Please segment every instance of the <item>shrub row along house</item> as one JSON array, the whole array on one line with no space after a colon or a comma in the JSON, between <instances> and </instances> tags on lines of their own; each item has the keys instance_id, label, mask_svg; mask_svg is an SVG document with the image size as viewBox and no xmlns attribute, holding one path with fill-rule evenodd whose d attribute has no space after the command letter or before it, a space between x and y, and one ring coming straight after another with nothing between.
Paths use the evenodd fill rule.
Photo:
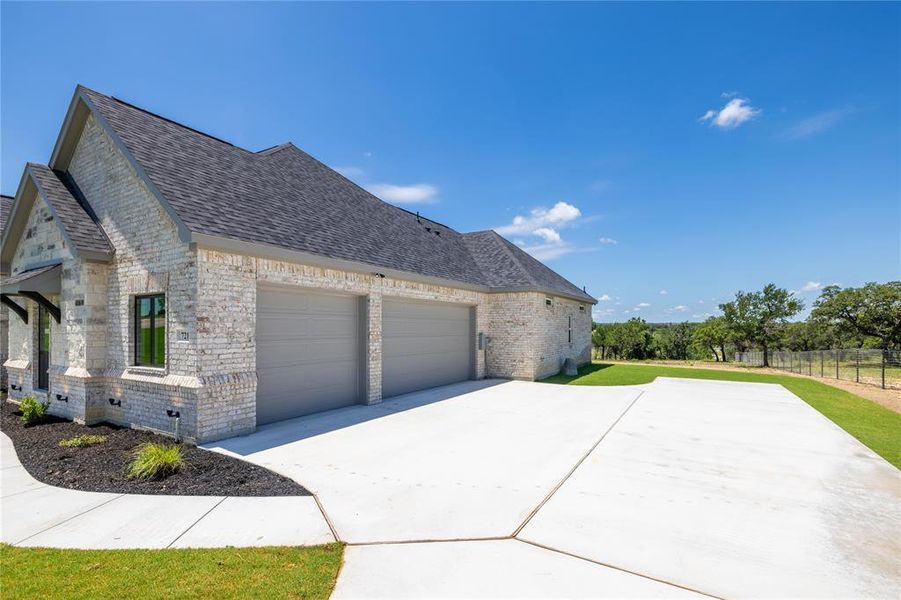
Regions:
<instances>
[{"instance_id":1,"label":"shrub row along house","mask_svg":"<svg viewBox=\"0 0 901 600\"><path fill-rule=\"evenodd\" d=\"M7 371L10 397L47 396L54 414L86 422L107 421L171 433L177 417L181 434L189 440L204 441L253 431L260 424L469 379L496 377L534 380L557 372L566 358L589 361L592 297L491 230L464 234L380 200L289 143L258 152L243 149L95 91L78 86L48 165L27 164L2 232L3 304L9 310Z\"/></svg>"}]
</instances>

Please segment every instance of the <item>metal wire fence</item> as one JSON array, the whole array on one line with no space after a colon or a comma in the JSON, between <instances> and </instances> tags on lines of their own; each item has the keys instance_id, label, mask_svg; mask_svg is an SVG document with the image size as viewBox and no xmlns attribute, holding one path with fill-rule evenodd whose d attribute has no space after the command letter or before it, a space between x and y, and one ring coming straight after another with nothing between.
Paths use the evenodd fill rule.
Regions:
<instances>
[{"instance_id":1,"label":"metal wire fence","mask_svg":"<svg viewBox=\"0 0 901 600\"><path fill-rule=\"evenodd\" d=\"M777 351L769 352L769 367L800 374L818 377L839 379L880 386L885 389L901 389L901 351L873 349L838 349L834 350L796 352L790 351ZM763 351L736 352L736 361L751 366L763 366Z\"/></svg>"}]
</instances>

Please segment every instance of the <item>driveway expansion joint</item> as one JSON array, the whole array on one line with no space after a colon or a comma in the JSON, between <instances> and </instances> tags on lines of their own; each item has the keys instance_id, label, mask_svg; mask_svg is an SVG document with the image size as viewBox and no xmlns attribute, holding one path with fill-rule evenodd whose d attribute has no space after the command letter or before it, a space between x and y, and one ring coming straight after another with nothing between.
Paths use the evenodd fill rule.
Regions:
<instances>
[{"instance_id":1,"label":"driveway expansion joint","mask_svg":"<svg viewBox=\"0 0 901 600\"><path fill-rule=\"evenodd\" d=\"M35 532L15 542L11 545L19 545L30 539L61 526L68 522L109 504L121 498L125 494L119 494L114 497L109 499L106 501L89 508L70 517L41 530ZM55 487L47 485L44 487Z\"/></svg>"},{"instance_id":2,"label":"driveway expansion joint","mask_svg":"<svg viewBox=\"0 0 901 600\"><path fill-rule=\"evenodd\" d=\"M228 496L224 496L209 509L174 538L165 548L170 548L196 525L230 497Z\"/></svg>"},{"instance_id":3,"label":"driveway expansion joint","mask_svg":"<svg viewBox=\"0 0 901 600\"><path fill-rule=\"evenodd\" d=\"M317 494L311 492L311 495L316 503L317 507L330 531L331 531L332 536L337 543L342 541L338 534L336 529L332 521L329 517L324 508Z\"/></svg>"},{"instance_id":4,"label":"driveway expansion joint","mask_svg":"<svg viewBox=\"0 0 901 600\"><path fill-rule=\"evenodd\" d=\"M638 572L588 558L572 553L517 537L518 538L512 538L519 542L576 559L582 560L595 565L612 569L677 588L718 600L725 600L724 598L693 588L689 587L666 580L654 577Z\"/></svg>"},{"instance_id":5,"label":"driveway expansion joint","mask_svg":"<svg viewBox=\"0 0 901 600\"><path fill-rule=\"evenodd\" d=\"M509 537L516 538L541 509L578 469L637 402L645 392L645 390L641 390L616 419L604 432L600 437L584 454L561 480L542 500L527 516L525 519Z\"/></svg>"}]
</instances>

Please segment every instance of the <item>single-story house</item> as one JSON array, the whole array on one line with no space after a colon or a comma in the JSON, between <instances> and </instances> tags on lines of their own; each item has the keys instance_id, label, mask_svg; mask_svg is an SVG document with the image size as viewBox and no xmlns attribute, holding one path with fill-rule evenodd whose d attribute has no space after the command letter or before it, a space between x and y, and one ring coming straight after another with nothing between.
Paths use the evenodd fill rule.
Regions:
<instances>
[{"instance_id":1,"label":"single-story house","mask_svg":"<svg viewBox=\"0 0 901 600\"><path fill-rule=\"evenodd\" d=\"M463 232L384 202L288 142L259 152L249 151L104 94L78 86L48 164L27 164L2 233L2 301L9 311L9 397L32 395L50 400L52 413L88 423L105 421L172 433L177 425L182 436L197 442L252 432L257 425L357 403L378 403L382 398L462 380L495 377L535 380L557 372L566 358L589 362L592 297L493 231Z\"/></svg>"}]
</instances>

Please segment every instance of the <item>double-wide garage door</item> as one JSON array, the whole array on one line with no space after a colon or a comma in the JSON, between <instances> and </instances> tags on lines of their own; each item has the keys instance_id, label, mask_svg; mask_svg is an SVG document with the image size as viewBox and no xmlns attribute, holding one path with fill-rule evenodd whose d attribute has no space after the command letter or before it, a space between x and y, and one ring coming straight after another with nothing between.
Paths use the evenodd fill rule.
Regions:
<instances>
[{"instance_id":1,"label":"double-wide garage door","mask_svg":"<svg viewBox=\"0 0 901 600\"><path fill-rule=\"evenodd\" d=\"M358 403L364 398L365 339L363 299L357 296L333 294L292 287L260 286L257 298L257 424L263 424ZM382 394L383 398L473 378L473 308L461 305L384 298L382 317Z\"/></svg>"}]
</instances>

